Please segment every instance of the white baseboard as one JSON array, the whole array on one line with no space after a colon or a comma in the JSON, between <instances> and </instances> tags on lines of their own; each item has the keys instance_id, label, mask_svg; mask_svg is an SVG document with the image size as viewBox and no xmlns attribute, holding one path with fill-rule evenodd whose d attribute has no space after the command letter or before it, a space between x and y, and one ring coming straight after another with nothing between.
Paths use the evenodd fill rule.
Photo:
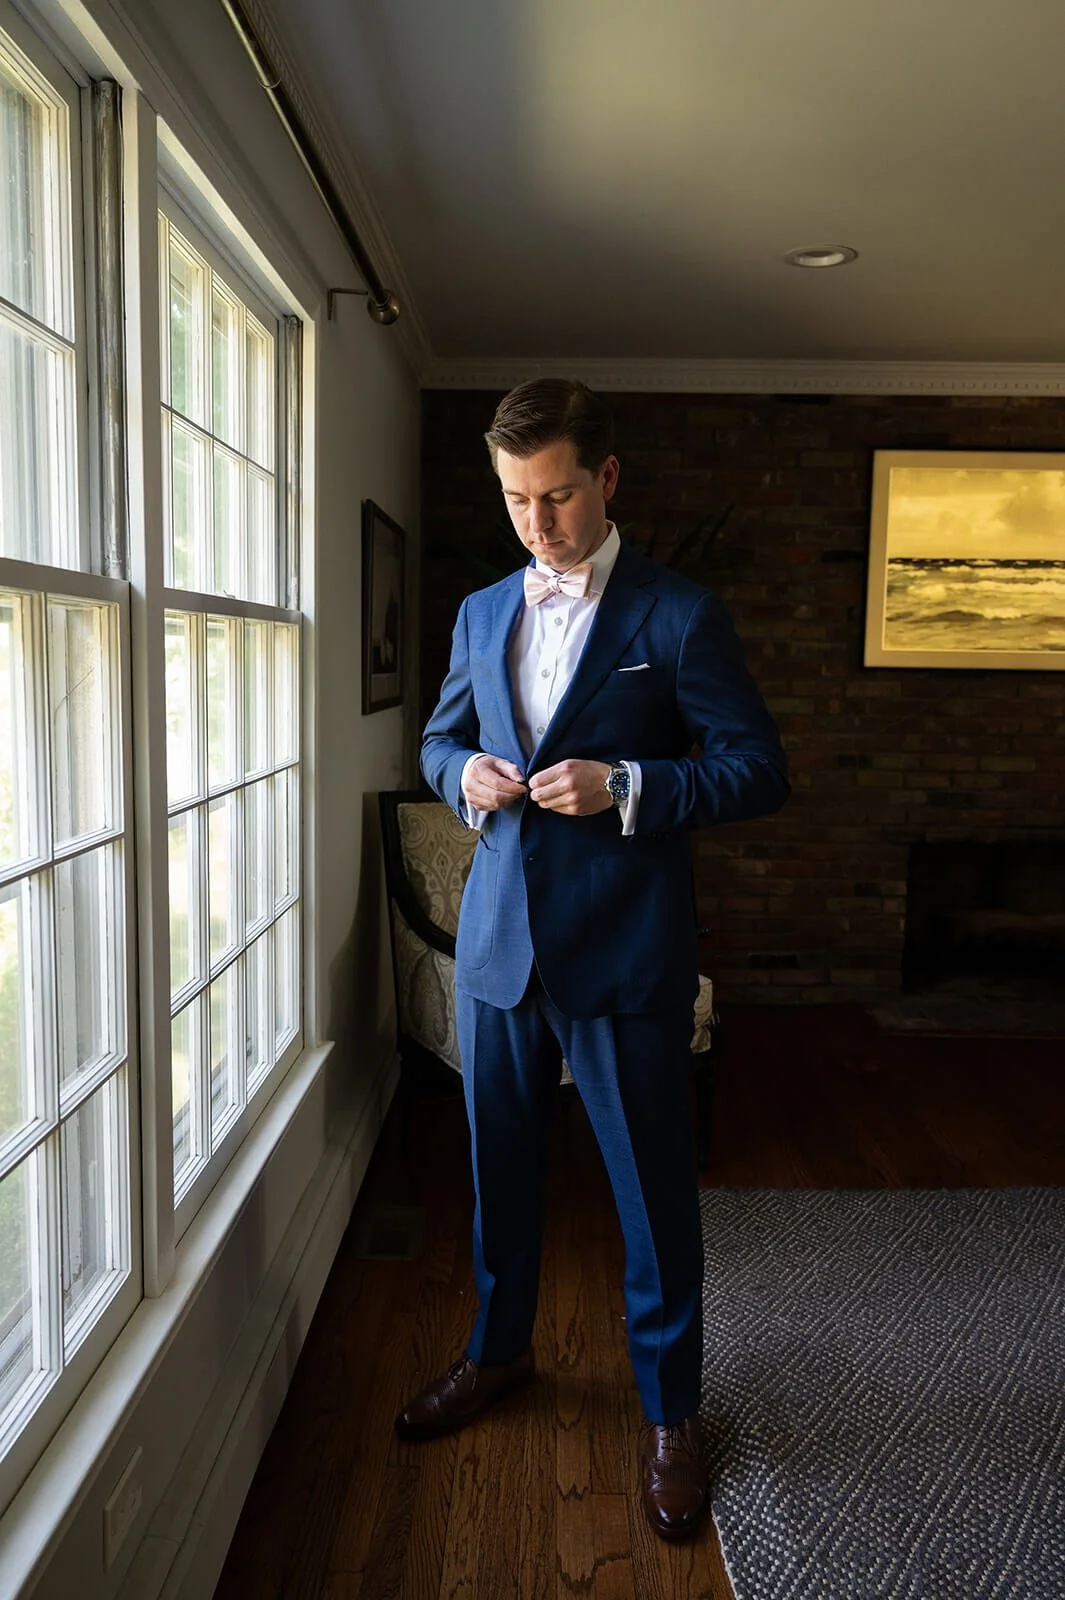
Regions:
<instances>
[{"instance_id":1,"label":"white baseboard","mask_svg":"<svg viewBox=\"0 0 1065 1600\"><path fill-rule=\"evenodd\" d=\"M337 1130L293 1216L272 1265L184 1453L165 1500L156 1511L121 1588L121 1600L204 1600L213 1593L247 1493L286 1395L308 1328L338 1249L398 1080L398 1060L390 1051L346 1134Z\"/></svg>"}]
</instances>

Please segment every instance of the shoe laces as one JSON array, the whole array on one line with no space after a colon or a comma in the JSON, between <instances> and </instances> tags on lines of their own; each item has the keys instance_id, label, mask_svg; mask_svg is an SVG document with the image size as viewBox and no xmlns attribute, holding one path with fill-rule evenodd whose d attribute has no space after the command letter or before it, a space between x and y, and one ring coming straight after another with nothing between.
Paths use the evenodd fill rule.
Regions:
<instances>
[{"instance_id":1,"label":"shoe laces","mask_svg":"<svg viewBox=\"0 0 1065 1600\"><path fill-rule=\"evenodd\" d=\"M698 1459L698 1452L694 1446L685 1425L657 1425L663 1445L667 1450L681 1452L694 1459ZM649 1427L657 1426L649 1423Z\"/></svg>"}]
</instances>

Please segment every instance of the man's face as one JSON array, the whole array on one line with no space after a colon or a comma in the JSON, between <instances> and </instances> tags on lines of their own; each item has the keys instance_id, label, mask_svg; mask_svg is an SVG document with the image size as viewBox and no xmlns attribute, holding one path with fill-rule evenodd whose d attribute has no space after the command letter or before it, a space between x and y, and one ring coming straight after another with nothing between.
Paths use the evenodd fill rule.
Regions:
<instances>
[{"instance_id":1,"label":"man's face","mask_svg":"<svg viewBox=\"0 0 1065 1600\"><path fill-rule=\"evenodd\" d=\"M610 455L596 473L578 465L573 443L559 440L524 460L498 450L496 467L510 516L518 536L533 555L556 571L566 571L592 554L606 539L608 528L605 507L615 492L619 468L616 458Z\"/></svg>"}]
</instances>

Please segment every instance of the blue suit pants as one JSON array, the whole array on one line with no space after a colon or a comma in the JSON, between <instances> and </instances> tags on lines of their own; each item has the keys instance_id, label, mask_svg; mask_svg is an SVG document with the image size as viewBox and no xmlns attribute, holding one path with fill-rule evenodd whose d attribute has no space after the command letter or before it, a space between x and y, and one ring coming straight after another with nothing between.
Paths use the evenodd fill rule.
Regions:
<instances>
[{"instance_id":1,"label":"blue suit pants","mask_svg":"<svg viewBox=\"0 0 1065 1600\"><path fill-rule=\"evenodd\" d=\"M564 1017L551 1002L535 973L518 1005L503 1010L457 991L457 1019L475 1184L474 1263L480 1308L466 1353L485 1366L508 1364L529 1349L537 1304L548 1136L558 1094L559 1048L566 1058L602 1152L620 1218L626 1248L625 1293L630 1354L645 1416L651 1422L674 1423L697 1411L700 1397L702 1244L688 1105L692 1016L690 1004L651 1014L621 1014L582 1021Z\"/></svg>"}]
</instances>

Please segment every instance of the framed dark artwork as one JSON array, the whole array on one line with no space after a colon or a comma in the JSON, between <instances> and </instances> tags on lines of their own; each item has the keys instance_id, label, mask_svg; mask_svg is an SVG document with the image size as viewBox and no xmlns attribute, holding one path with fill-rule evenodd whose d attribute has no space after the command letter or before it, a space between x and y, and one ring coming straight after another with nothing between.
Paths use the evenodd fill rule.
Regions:
<instances>
[{"instance_id":1,"label":"framed dark artwork","mask_svg":"<svg viewBox=\"0 0 1065 1600\"><path fill-rule=\"evenodd\" d=\"M914 451L875 451L865 651L867 666L1065 670L1065 454Z\"/></svg>"},{"instance_id":2,"label":"framed dark artwork","mask_svg":"<svg viewBox=\"0 0 1065 1600\"><path fill-rule=\"evenodd\" d=\"M362 711L368 714L401 704L403 695L404 650L404 556L405 534L401 527L371 500L365 500L362 507L363 589L362 622L363 658Z\"/></svg>"}]
</instances>

